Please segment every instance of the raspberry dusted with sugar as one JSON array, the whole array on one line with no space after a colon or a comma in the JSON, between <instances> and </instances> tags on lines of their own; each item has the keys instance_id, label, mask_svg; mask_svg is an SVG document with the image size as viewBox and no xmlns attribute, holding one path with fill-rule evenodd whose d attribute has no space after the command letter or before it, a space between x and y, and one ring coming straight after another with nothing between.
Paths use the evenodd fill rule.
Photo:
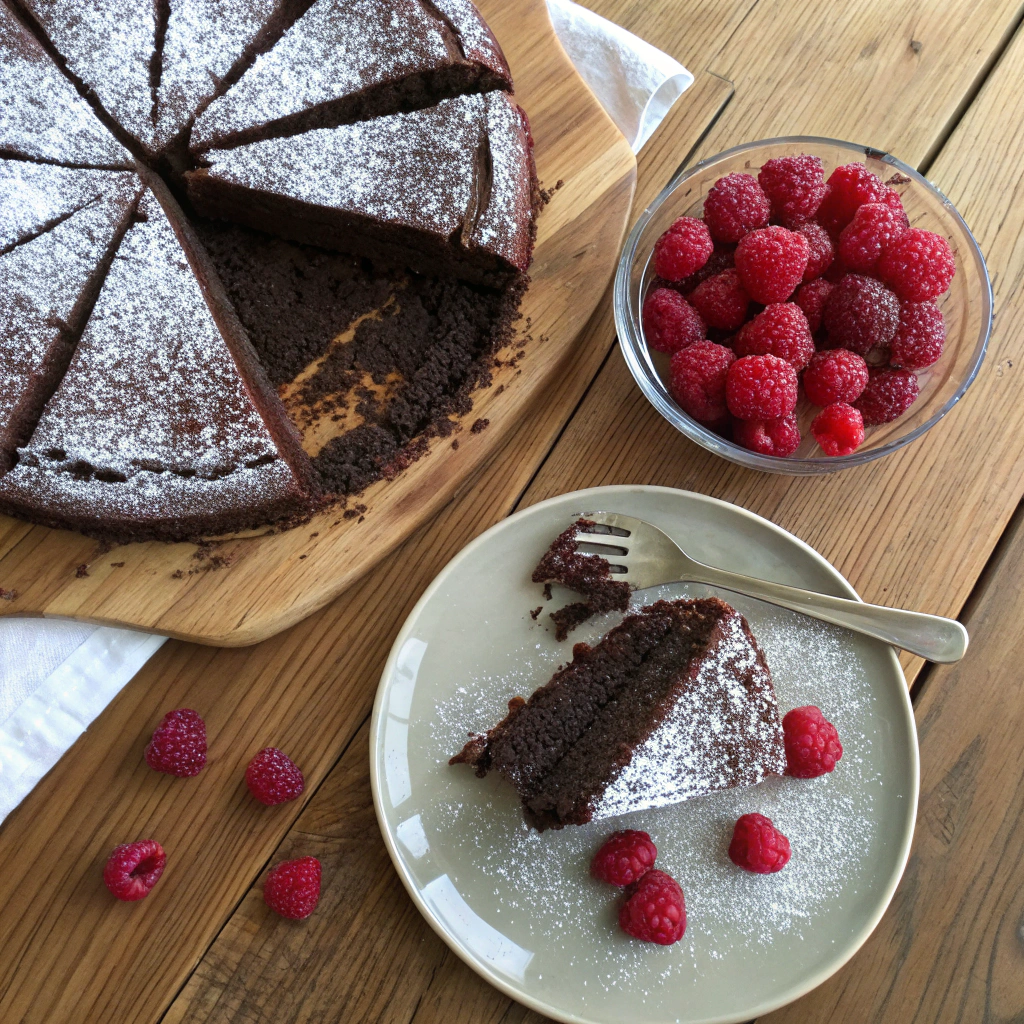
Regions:
<instances>
[{"instance_id":1,"label":"raspberry dusted with sugar","mask_svg":"<svg viewBox=\"0 0 1024 1024\"><path fill-rule=\"evenodd\" d=\"M862 414L865 425L874 425L890 422L898 418L913 404L919 393L919 383L916 376L908 370L879 369L869 371L869 381L860 397L853 403Z\"/></svg>"},{"instance_id":2,"label":"raspberry dusted with sugar","mask_svg":"<svg viewBox=\"0 0 1024 1024\"><path fill-rule=\"evenodd\" d=\"M834 403L852 403L860 396L867 384L869 376L868 367L863 357L846 349L834 349L815 353L801 378L807 399L813 404L819 406L828 406Z\"/></svg>"},{"instance_id":3,"label":"raspberry dusted with sugar","mask_svg":"<svg viewBox=\"0 0 1024 1024\"><path fill-rule=\"evenodd\" d=\"M659 870L654 869L647 872L627 890L627 900L620 909L619 924L626 933L635 938L664 945L670 945L682 938L686 927L686 916L684 895L680 886L671 876Z\"/></svg>"},{"instance_id":4,"label":"raspberry dusted with sugar","mask_svg":"<svg viewBox=\"0 0 1024 1024\"><path fill-rule=\"evenodd\" d=\"M887 247L906 231L905 216L902 210L897 211L888 206L878 203L867 203L857 209L851 221L843 230L839 237L838 250L843 263L850 271L858 273L870 273L874 271L880 257Z\"/></svg>"},{"instance_id":5,"label":"raspberry dusted with sugar","mask_svg":"<svg viewBox=\"0 0 1024 1024\"><path fill-rule=\"evenodd\" d=\"M742 328L735 338L734 349L738 356L771 354L786 360L798 371L805 367L814 353L815 347L806 318L802 310L793 302L767 305L764 310Z\"/></svg>"},{"instance_id":6,"label":"raspberry dusted with sugar","mask_svg":"<svg viewBox=\"0 0 1024 1024\"><path fill-rule=\"evenodd\" d=\"M933 302L903 302L900 307L899 324L891 345L891 362L893 366L908 369L922 369L934 364L942 354L946 338L945 323L941 312Z\"/></svg>"},{"instance_id":7,"label":"raspberry dusted with sugar","mask_svg":"<svg viewBox=\"0 0 1024 1024\"><path fill-rule=\"evenodd\" d=\"M642 317L644 335L650 349L665 353L672 353L706 337L705 325L696 310L679 292L671 288L658 288L648 294L643 304Z\"/></svg>"},{"instance_id":8,"label":"raspberry dusted with sugar","mask_svg":"<svg viewBox=\"0 0 1024 1024\"><path fill-rule=\"evenodd\" d=\"M779 457L787 457L795 452L801 443L801 436L795 415L791 414L782 418L770 420L743 420L737 419L733 421L733 440L742 447L763 455Z\"/></svg>"},{"instance_id":9,"label":"raspberry dusted with sugar","mask_svg":"<svg viewBox=\"0 0 1024 1024\"><path fill-rule=\"evenodd\" d=\"M166 855L160 844L151 839L117 846L106 862L103 873L104 882L111 893L118 899L124 901L137 901L147 896L162 874L166 863Z\"/></svg>"},{"instance_id":10,"label":"raspberry dusted with sugar","mask_svg":"<svg viewBox=\"0 0 1024 1024\"><path fill-rule=\"evenodd\" d=\"M706 224L697 218L680 217L663 233L654 246L654 269L659 276L670 282L679 282L693 274L706 264L714 249L711 235Z\"/></svg>"},{"instance_id":11,"label":"raspberry dusted with sugar","mask_svg":"<svg viewBox=\"0 0 1024 1024\"><path fill-rule=\"evenodd\" d=\"M809 257L809 242L805 236L777 225L749 232L739 243L735 255L736 267L745 291L755 301L766 304L786 301L802 281Z\"/></svg>"},{"instance_id":12,"label":"raspberry dusted with sugar","mask_svg":"<svg viewBox=\"0 0 1024 1024\"><path fill-rule=\"evenodd\" d=\"M719 242L737 242L750 231L767 225L770 213L769 200L756 180L750 174L732 173L721 178L711 187L704 201L703 218L713 238Z\"/></svg>"},{"instance_id":13,"label":"raspberry dusted with sugar","mask_svg":"<svg viewBox=\"0 0 1024 1024\"><path fill-rule=\"evenodd\" d=\"M689 296L689 300L701 317L706 325L724 330L736 330L745 322L750 299L741 282L738 272L734 269L729 269L707 279L697 286Z\"/></svg>"},{"instance_id":14,"label":"raspberry dusted with sugar","mask_svg":"<svg viewBox=\"0 0 1024 1024\"><path fill-rule=\"evenodd\" d=\"M833 287L832 283L824 279L817 279L801 286L793 299L803 311L807 319L810 330L815 333L821 327L824 305Z\"/></svg>"},{"instance_id":15,"label":"raspberry dusted with sugar","mask_svg":"<svg viewBox=\"0 0 1024 1024\"><path fill-rule=\"evenodd\" d=\"M726 379L729 368L736 358L735 353L727 347L706 341L700 341L676 353L670 362L670 390L682 409L696 420L707 425L719 426L727 419L726 394Z\"/></svg>"},{"instance_id":16,"label":"raspberry dusted with sugar","mask_svg":"<svg viewBox=\"0 0 1024 1024\"><path fill-rule=\"evenodd\" d=\"M267 747L256 754L248 764L245 775L247 785L252 795L263 804L273 806L297 798L304 790L304 779L303 774L296 764L279 748Z\"/></svg>"},{"instance_id":17,"label":"raspberry dusted with sugar","mask_svg":"<svg viewBox=\"0 0 1024 1024\"><path fill-rule=\"evenodd\" d=\"M321 890L321 864L317 858L309 856L280 863L271 870L264 883L263 894L265 903L280 915L293 920L301 920L307 918L317 906Z\"/></svg>"},{"instance_id":18,"label":"raspberry dusted with sugar","mask_svg":"<svg viewBox=\"0 0 1024 1024\"><path fill-rule=\"evenodd\" d=\"M790 415L794 411L797 399L798 380L796 372L790 363L773 355L755 355L737 359L729 368L726 378L726 403L732 415L744 420L772 420Z\"/></svg>"},{"instance_id":19,"label":"raspberry dusted with sugar","mask_svg":"<svg viewBox=\"0 0 1024 1024\"><path fill-rule=\"evenodd\" d=\"M818 706L804 706L792 710L783 717L784 744L787 761L787 775L799 778L814 778L833 771L843 752L836 727L826 720Z\"/></svg>"},{"instance_id":20,"label":"raspberry dusted with sugar","mask_svg":"<svg viewBox=\"0 0 1024 1024\"><path fill-rule=\"evenodd\" d=\"M846 403L836 402L825 407L819 415L812 421L811 432L817 442L828 457L839 457L851 454L863 443L865 435L863 417L859 410Z\"/></svg>"},{"instance_id":21,"label":"raspberry dusted with sugar","mask_svg":"<svg viewBox=\"0 0 1024 1024\"><path fill-rule=\"evenodd\" d=\"M844 227L852 220L857 209L865 203L891 203L893 196L898 203L900 197L862 164L854 163L837 167L828 178L828 193L819 207L816 220L837 238Z\"/></svg>"},{"instance_id":22,"label":"raspberry dusted with sugar","mask_svg":"<svg viewBox=\"0 0 1024 1024\"><path fill-rule=\"evenodd\" d=\"M833 286L823 309L823 323L829 333L829 344L836 347L845 347L864 356L875 346L889 344L896 332L899 314L899 302L895 295L877 280L859 275L848 274Z\"/></svg>"},{"instance_id":23,"label":"raspberry dusted with sugar","mask_svg":"<svg viewBox=\"0 0 1024 1024\"><path fill-rule=\"evenodd\" d=\"M591 862L590 873L594 878L621 887L629 886L652 868L658 851L647 832L632 830L614 832L598 850Z\"/></svg>"},{"instance_id":24,"label":"raspberry dusted with sugar","mask_svg":"<svg viewBox=\"0 0 1024 1024\"><path fill-rule=\"evenodd\" d=\"M758 181L770 203L772 217L784 226L792 228L814 216L827 192L822 163L819 158L807 155L774 158L766 162L758 173Z\"/></svg>"},{"instance_id":25,"label":"raspberry dusted with sugar","mask_svg":"<svg viewBox=\"0 0 1024 1024\"><path fill-rule=\"evenodd\" d=\"M947 290L955 274L955 258L947 240L939 235L922 229L910 228L885 250L877 265L878 275L903 301L922 302L936 298Z\"/></svg>"},{"instance_id":26,"label":"raspberry dusted with sugar","mask_svg":"<svg viewBox=\"0 0 1024 1024\"><path fill-rule=\"evenodd\" d=\"M177 709L166 714L157 727L145 751L145 761L154 770L180 777L196 776L206 765L207 741L204 720L192 709Z\"/></svg>"},{"instance_id":27,"label":"raspberry dusted with sugar","mask_svg":"<svg viewBox=\"0 0 1024 1024\"><path fill-rule=\"evenodd\" d=\"M791 847L788 838L775 828L770 818L760 814L750 813L741 816L736 822L728 853L733 863L748 871L761 874L767 874L779 871L790 861Z\"/></svg>"},{"instance_id":28,"label":"raspberry dusted with sugar","mask_svg":"<svg viewBox=\"0 0 1024 1024\"><path fill-rule=\"evenodd\" d=\"M827 231L813 220L794 228L796 232L802 235L807 239L809 247L808 262L802 280L808 282L817 279L828 270L835 260L835 251L832 240Z\"/></svg>"}]
</instances>

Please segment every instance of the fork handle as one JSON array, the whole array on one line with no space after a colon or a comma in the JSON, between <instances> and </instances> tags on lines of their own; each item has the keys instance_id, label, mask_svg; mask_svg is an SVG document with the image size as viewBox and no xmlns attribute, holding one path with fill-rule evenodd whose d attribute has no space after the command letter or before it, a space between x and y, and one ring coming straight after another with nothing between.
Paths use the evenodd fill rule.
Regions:
<instances>
[{"instance_id":1,"label":"fork handle","mask_svg":"<svg viewBox=\"0 0 1024 1024\"><path fill-rule=\"evenodd\" d=\"M934 615L868 604L860 601L833 597L739 574L698 563L687 572L685 579L753 597L878 639L937 663L952 663L960 660L965 654L969 640L966 628L958 621Z\"/></svg>"}]
</instances>

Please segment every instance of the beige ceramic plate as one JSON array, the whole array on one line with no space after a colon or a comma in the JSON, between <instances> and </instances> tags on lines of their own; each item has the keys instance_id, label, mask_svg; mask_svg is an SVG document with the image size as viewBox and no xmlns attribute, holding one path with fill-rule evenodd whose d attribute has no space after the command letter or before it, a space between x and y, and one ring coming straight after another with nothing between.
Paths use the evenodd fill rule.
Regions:
<instances>
[{"instance_id":1,"label":"beige ceramic plate","mask_svg":"<svg viewBox=\"0 0 1024 1024\"><path fill-rule=\"evenodd\" d=\"M371 729L371 775L376 811L390 854L413 900L437 933L481 976L519 1001L557 1020L595 1024L745 1022L799 997L836 971L864 942L887 907L908 857L918 796L918 750L912 710L900 666L892 648L761 603L721 593L745 614L767 653L781 708L817 703L838 727L845 753L834 774L815 780L773 779L757 787L705 797L669 808L537 835L524 824L513 789L492 776L479 781L467 767L446 765L471 730L484 730L502 717L509 697L529 694L571 655L570 642L597 639L618 617L590 621L560 645L546 623L548 611L569 598L557 592L549 605L529 574L550 541L582 510L618 511L648 520L671 535L696 557L729 569L841 596L857 596L837 571L797 538L743 509L696 494L655 487L607 487L565 495L528 508L493 527L461 552L432 583L399 633L380 682ZM688 927L682 942L666 948L630 940L615 925L620 892L588 877L588 861L604 836L622 826L647 830L658 845L658 865L678 879L687 897ZM769 815L792 842L793 860L776 876L751 876L730 864L726 851L735 817L753 811ZM637 605L658 597L694 595L707 589L675 585L638 595Z\"/></svg>"}]
</instances>

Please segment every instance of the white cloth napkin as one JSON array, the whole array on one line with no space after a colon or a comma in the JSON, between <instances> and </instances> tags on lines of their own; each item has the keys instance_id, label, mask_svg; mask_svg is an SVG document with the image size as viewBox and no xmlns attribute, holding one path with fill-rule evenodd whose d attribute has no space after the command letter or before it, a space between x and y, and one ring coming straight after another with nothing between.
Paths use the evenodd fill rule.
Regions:
<instances>
[{"instance_id":1,"label":"white cloth napkin","mask_svg":"<svg viewBox=\"0 0 1024 1024\"><path fill-rule=\"evenodd\" d=\"M166 639L134 631L57 620L1 618L0 623L0 823L9 814ZM568 0L547 0L553 24L573 63L637 153L676 100L693 81L692 75L675 60L619 27Z\"/></svg>"}]
</instances>

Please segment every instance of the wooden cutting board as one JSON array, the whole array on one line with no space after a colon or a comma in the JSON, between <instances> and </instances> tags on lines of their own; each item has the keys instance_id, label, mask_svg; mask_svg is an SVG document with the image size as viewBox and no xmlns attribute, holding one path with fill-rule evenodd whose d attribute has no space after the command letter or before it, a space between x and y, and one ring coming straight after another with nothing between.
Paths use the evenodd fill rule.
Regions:
<instances>
[{"instance_id":1,"label":"wooden cutting board","mask_svg":"<svg viewBox=\"0 0 1024 1024\"><path fill-rule=\"evenodd\" d=\"M541 214L530 287L522 305L524 319L519 342L505 352L491 388L478 393L453 450L451 438L431 440L429 452L393 480L378 482L343 509L322 512L307 525L281 533L218 540L209 545L146 543L111 548L72 532L50 530L0 516L0 614L57 616L133 627L209 644L229 646L252 644L296 623L338 595L453 497L457 489L499 448L515 425L543 400L545 387L573 356L574 344L614 271L635 183L635 159L627 143L575 71L555 35L543 0L476 0L508 57L516 85L516 97L531 118L539 178L546 189L563 182ZM477 421L488 421L485 429L470 430Z\"/></svg>"}]
</instances>

